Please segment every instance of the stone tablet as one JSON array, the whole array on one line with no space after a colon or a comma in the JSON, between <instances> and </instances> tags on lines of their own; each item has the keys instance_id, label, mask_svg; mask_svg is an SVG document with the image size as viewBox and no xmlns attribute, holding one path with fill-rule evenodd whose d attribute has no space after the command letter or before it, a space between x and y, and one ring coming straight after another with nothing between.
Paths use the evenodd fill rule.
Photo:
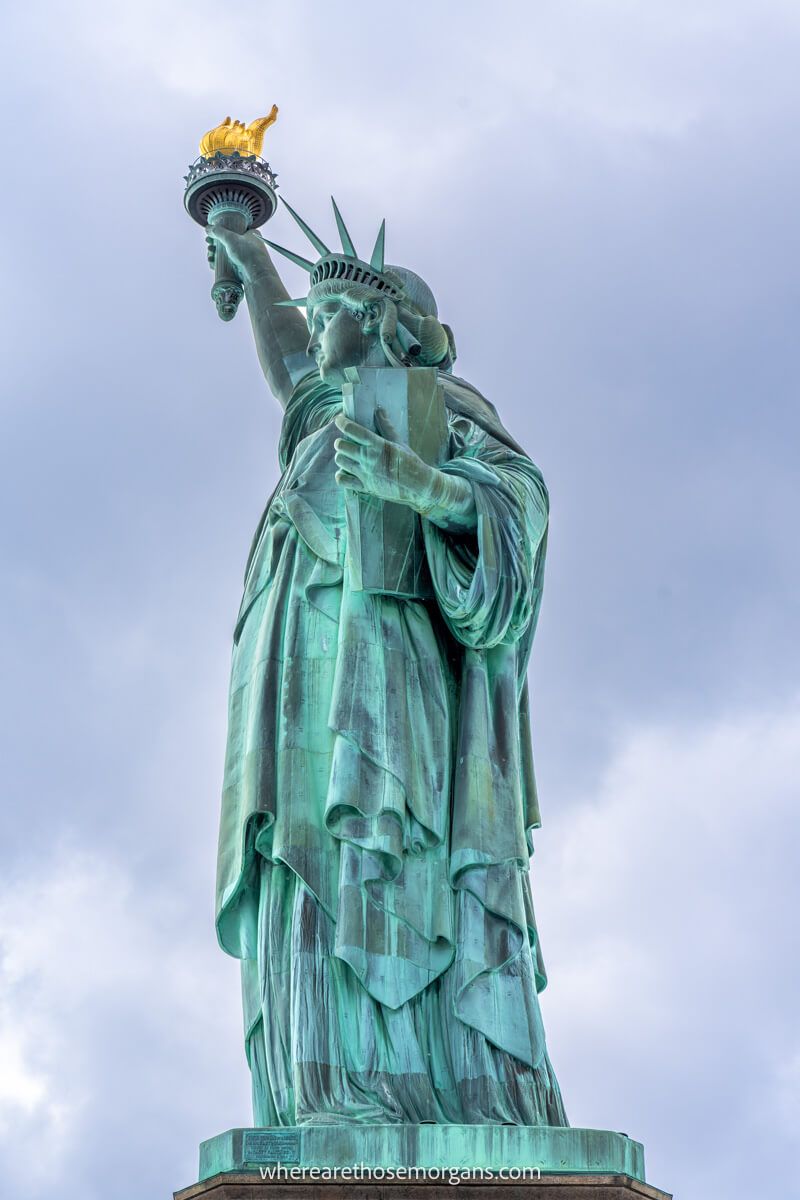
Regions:
<instances>
[{"instance_id":1,"label":"stone tablet","mask_svg":"<svg viewBox=\"0 0 800 1200\"><path fill-rule=\"evenodd\" d=\"M348 549L347 553L351 589L411 598L429 598L432 594L419 517L409 506L387 502L348 490L346 497ZM345 415L369 429L376 430L375 411L378 406L387 412L402 441L409 446L428 464L437 465L446 459L448 432L443 392L436 368L366 368L360 366L346 370L347 379L342 388Z\"/></svg>"}]
</instances>

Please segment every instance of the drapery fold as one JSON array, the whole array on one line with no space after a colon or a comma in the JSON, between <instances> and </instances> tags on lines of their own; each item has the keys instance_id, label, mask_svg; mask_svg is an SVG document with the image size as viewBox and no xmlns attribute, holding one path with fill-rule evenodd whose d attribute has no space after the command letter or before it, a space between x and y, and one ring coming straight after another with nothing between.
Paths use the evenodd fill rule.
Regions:
<instances>
[{"instance_id":1,"label":"drapery fold","mask_svg":"<svg viewBox=\"0 0 800 1200\"><path fill-rule=\"evenodd\" d=\"M340 486L334 481L333 419L341 400L315 377L302 380L287 411L281 443L282 477L253 541L235 638L218 868L218 936L223 949L241 959L248 1056L259 1070L251 1038L265 1010L263 970L257 967L266 891L275 885L269 867L294 874L332 922L332 952L383 1010L397 1011L446 978L452 1019L539 1073L537 1087L549 1078L537 993L546 982L531 898L528 864L539 816L530 750L526 669L541 597L548 510L547 494L538 470L504 432L490 406L459 380L450 389L450 470L471 482L478 521L473 534L455 535L422 521L435 604L351 591L345 563L345 523Z\"/></svg>"},{"instance_id":2,"label":"drapery fold","mask_svg":"<svg viewBox=\"0 0 800 1200\"><path fill-rule=\"evenodd\" d=\"M478 519L474 538L454 537L426 521L423 533L437 602L446 624L464 648L460 670L460 702L453 788L450 880L459 895L457 949L453 970L456 977L456 1015L498 1046L534 1067L544 1059L545 1042L537 995L546 982L534 916L529 874L532 829L540 823L529 746L526 669L540 604L548 515L548 498L541 476L530 460L507 447L463 417L452 422L453 455L444 468L471 481Z\"/></svg>"}]
</instances>

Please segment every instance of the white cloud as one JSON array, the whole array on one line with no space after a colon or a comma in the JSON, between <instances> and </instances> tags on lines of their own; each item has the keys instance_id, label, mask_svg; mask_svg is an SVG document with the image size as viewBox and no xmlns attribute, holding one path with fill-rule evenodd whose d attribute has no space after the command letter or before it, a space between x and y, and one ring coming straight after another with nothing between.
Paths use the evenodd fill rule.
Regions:
<instances>
[{"instance_id":1,"label":"white cloud","mask_svg":"<svg viewBox=\"0 0 800 1200\"><path fill-rule=\"evenodd\" d=\"M28 1049L24 1035L19 1028L15 1028L10 1014L4 1014L3 1025L0 1025L0 1060L3 1064L0 1080L0 1130L5 1123L4 1112L19 1109L26 1113L35 1112L46 1099L47 1078L35 1069L28 1060ZM9 1027L4 1027L7 1020Z\"/></svg>"},{"instance_id":2,"label":"white cloud","mask_svg":"<svg viewBox=\"0 0 800 1200\"><path fill-rule=\"evenodd\" d=\"M174 887L137 880L122 861L64 847L41 857L26 873L6 881L0 895L0 1167L6 1180L27 1197L47 1195L55 1174L69 1178L77 1191L88 1197L103 1196L103 1160L131 1169L150 1139L166 1139L157 1176L167 1189L191 1182L198 1141L237 1119L246 1119L246 1068L241 1047L236 968L218 952L201 910L193 913ZM171 1165L175 1178L163 1178Z\"/></svg>"},{"instance_id":3,"label":"white cloud","mask_svg":"<svg viewBox=\"0 0 800 1200\"><path fill-rule=\"evenodd\" d=\"M545 1003L551 1043L570 1115L575 1123L624 1129L646 1143L654 1182L691 1199L702 1194L688 1172L701 1166L693 1146L697 1122L715 1116L707 1131L705 1173L712 1171L716 1186L733 1196L756 1128L771 1126L774 1161L788 1164L798 1124L788 1115L797 1098L796 1019L799 995L792 914L800 907L796 862L798 783L800 776L800 702L772 712L721 717L700 727L679 725L628 730L592 795L556 813L551 796L535 868L535 892L551 984Z\"/></svg>"}]
</instances>

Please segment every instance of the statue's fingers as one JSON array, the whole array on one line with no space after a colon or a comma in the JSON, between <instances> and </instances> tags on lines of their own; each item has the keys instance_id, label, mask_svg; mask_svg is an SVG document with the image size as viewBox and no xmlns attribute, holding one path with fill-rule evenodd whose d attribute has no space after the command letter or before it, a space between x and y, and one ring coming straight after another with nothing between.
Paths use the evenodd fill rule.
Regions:
<instances>
[{"instance_id":1,"label":"statue's fingers","mask_svg":"<svg viewBox=\"0 0 800 1200\"><path fill-rule=\"evenodd\" d=\"M351 444L345 444L338 447L335 453L335 460L338 466L349 468L354 467L359 468L363 463L363 459L358 447Z\"/></svg>"},{"instance_id":2,"label":"statue's fingers","mask_svg":"<svg viewBox=\"0 0 800 1200\"><path fill-rule=\"evenodd\" d=\"M335 438L334 447L335 452L341 451L345 454L356 458L360 461L373 462L377 460L381 449L377 444L358 442L350 438Z\"/></svg>"},{"instance_id":3,"label":"statue's fingers","mask_svg":"<svg viewBox=\"0 0 800 1200\"><path fill-rule=\"evenodd\" d=\"M345 470L338 470L335 476L336 481L343 486L353 490L364 491L365 489L362 481L356 476Z\"/></svg>"},{"instance_id":4,"label":"statue's fingers","mask_svg":"<svg viewBox=\"0 0 800 1200\"><path fill-rule=\"evenodd\" d=\"M340 431L345 434L346 438L361 445L369 446L377 444L379 436L378 435L346 417L342 412L335 417L335 422Z\"/></svg>"}]
</instances>

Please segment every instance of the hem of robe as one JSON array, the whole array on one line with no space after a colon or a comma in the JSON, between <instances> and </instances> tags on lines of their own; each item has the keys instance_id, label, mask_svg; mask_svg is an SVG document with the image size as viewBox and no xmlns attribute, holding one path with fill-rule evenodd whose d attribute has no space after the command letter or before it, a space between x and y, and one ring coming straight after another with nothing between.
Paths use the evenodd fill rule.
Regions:
<instances>
[{"instance_id":1,"label":"hem of robe","mask_svg":"<svg viewBox=\"0 0 800 1200\"><path fill-rule=\"evenodd\" d=\"M308 897L315 915L308 925L295 906L292 926L288 929L280 912L278 933L282 944L292 943L300 928L316 942L322 930L322 961L306 967L292 959L300 992L305 991L308 999L290 1004L284 990L276 997L268 965L266 986L255 961L248 963L252 992L248 1006L254 1019L246 1024L246 1056L253 1075L254 1123L287 1126L332 1124L394 1123L568 1125L557 1080L546 1055L536 1069L522 1064L454 1017L451 983L440 981L441 990L418 997L397 1027L384 1006L367 995L347 967L334 956L326 960L334 925L313 897ZM369 1040L353 1043L333 1013L351 1014L353 1003L360 1005L360 1028L395 1029L376 1057L366 1051ZM326 995L324 1025L296 1059L284 1057L294 1043L294 1021L309 1017L308 1002ZM259 917L259 947L275 938ZM268 889L275 878L279 891L286 889L271 872L262 868L262 882ZM273 910L267 893L261 892L260 911ZM294 877L296 887L306 891L296 875L282 867L282 878ZM275 1043L275 1025L286 1033ZM407 1031L398 1043L399 1029Z\"/></svg>"}]
</instances>

